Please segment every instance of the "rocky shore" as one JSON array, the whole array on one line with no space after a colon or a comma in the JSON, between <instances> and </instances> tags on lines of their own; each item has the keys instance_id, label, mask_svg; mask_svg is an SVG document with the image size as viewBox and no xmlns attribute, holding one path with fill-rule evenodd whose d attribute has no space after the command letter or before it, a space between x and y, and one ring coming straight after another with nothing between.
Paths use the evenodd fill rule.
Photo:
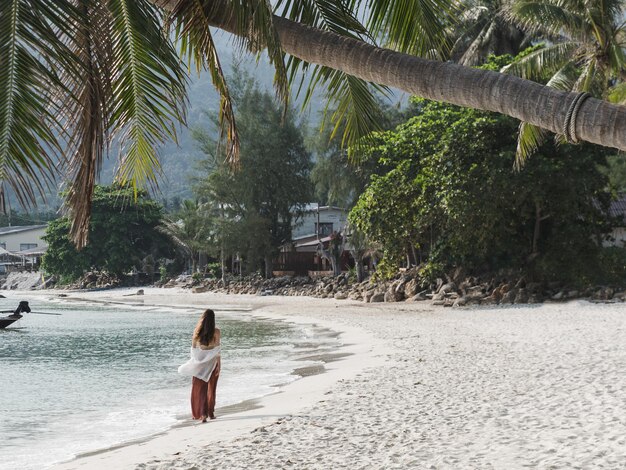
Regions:
<instances>
[{"instance_id":1,"label":"rocky shore","mask_svg":"<svg viewBox=\"0 0 626 470\"><path fill-rule=\"evenodd\" d=\"M626 290L609 286L594 286L578 289L555 282L551 283L527 282L524 277L516 278L496 277L485 279L464 275L460 269L445 278L438 278L432 283L420 277L417 270L408 270L387 281L377 281L369 279L357 284L347 272L337 277L325 277L317 279L306 277L280 277L265 279L258 275L245 277L229 277L224 282L220 279L209 279L195 280L190 276L181 276L166 283L162 287L180 287L189 288L196 293L210 292L233 294L296 296L307 296L319 298L350 299L369 303L382 302L418 302L427 301L433 304L448 307L458 307L475 305L522 304L534 304L549 301L564 301L574 299L584 299L603 302L623 302L626 298Z\"/></svg>"}]
</instances>

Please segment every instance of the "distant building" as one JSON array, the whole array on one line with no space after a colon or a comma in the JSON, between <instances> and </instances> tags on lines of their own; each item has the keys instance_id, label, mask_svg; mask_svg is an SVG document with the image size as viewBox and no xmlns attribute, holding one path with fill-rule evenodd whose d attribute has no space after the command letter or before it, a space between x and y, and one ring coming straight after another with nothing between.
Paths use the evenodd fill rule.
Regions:
<instances>
[{"instance_id":1,"label":"distant building","mask_svg":"<svg viewBox=\"0 0 626 470\"><path fill-rule=\"evenodd\" d=\"M626 247L626 194L620 194L618 198L611 202L609 209L609 215L617 218L622 222L618 226L614 228L610 234L610 239L603 242L603 246L609 246Z\"/></svg>"},{"instance_id":2,"label":"distant building","mask_svg":"<svg viewBox=\"0 0 626 470\"><path fill-rule=\"evenodd\" d=\"M334 206L321 206L317 204L308 204L305 208L302 216L296 222L292 228L292 242L283 246L279 255L275 262L275 274L282 274L311 275L315 272L328 272L330 266L328 261L319 256L318 249L320 243L327 249L333 232L343 233L347 225L347 210ZM346 270L350 263L350 256L346 251L342 256L342 265Z\"/></svg>"},{"instance_id":3,"label":"distant building","mask_svg":"<svg viewBox=\"0 0 626 470\"><path fill-rule=\"evenodd\" d=\"M292 229L292 237L294 241L298 239L314 235L323 238L327 237L334 231L341 232L345 229L347 222L347 210L334 206L320 206L317 204L309 204L305 207L303 215L297 222Z\"/></svg>"},{"instance_id":4,"label":"distant building","mask_svg":"<svg viewBox=\"0 0 626 470\"><path fill-rule=\"evenodd\" d=\"M30 226L18 226L0 227L0 247L10 252L16 253L28 250L39 249L39 250L47 248L47 244L42 238L48 225L32 225Z\"/></svg>"}]
</instances>

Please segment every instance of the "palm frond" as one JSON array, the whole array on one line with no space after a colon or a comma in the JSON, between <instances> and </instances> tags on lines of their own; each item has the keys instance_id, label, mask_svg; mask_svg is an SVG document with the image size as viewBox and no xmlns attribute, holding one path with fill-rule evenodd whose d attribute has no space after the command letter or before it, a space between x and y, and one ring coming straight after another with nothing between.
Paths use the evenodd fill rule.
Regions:
<instances>
[{"instance_id":1,"label":"palm frond","mask_svg":"<svg viewBox=\"0 0 626 470\"><path fill-rule=\"evenodd\" d=\"M563 67L564 65L572 60L572 56L579 46L579 44L574 42L564 42L544 47L516 60L510 64L502 68L500 72L509 73L527 79L539 81L548 77Z\"/></svg>"},{"instance_id":2,"label":"palm frond","mask_svg":"<svg viewBox=\"0 0 626 470\"><path fill-rule=\"evenodd\" d=\"M421 56L433 50L443 51L446 56L450 47L445 32L446 26L456 21L459 12L455 4L445 0L369 0L367 5L369 10L368 28L375 37L384 37L386 46L399 51Z\"/></svg>"},{"instance_id":3,"label":"palm frond","mask_svg":"<svg viewBox=\"0 0 626 470\"><path fill-rule=\"evenodd\" d=\"M85 72L78 74L66 72L62 78L70 93L64 106L66 126L68 131L67 154L67 173L71 182L65 201L65 205L71 215L70 237L79 249L85 246L88 241L89 225L94 188L102 165L104 149L109 137L109 111L108 106L113 94L110 80L112 55L110 47L111 32L110 27L111 18L106 8L100 3L87 0L79 0L76 5L80 16L76 24L76 32L69 45Z\"/></svg>"},{"instance_id":4,"label":"palm frond","mask_svg":"<svg viewBox=\"0 0 626 470\"><path fill-rule=\"evenodd\" d=\"M175 49L161 27L161 21L155 8L146 0L110 0L108 4L111 15L111 37L113 45L113 75L112 79L113 97L111 108L111 125L113 132L119 132L122 158L115 180L124 185L131 184L135 189L150 184L156 186L156 172L161 171L156 147L168 137L176 140L176 124L183 121L187 77L182 67Z\"/></svg>"},{"instance_id":5,"label":"palm frond","mask_svg":"<svg viewBox=\"0 0 626 470\"><path fill-rule=\"evenodd\" d=\"M28 207L34 205L37 194L44 196L45 190L54 181L55 161L61 154L61 137L63 133L63 120L58 109L53 106L57 94L65 88L55 71L59 63L67 66L71 59L64 44L56 41L56 30L67 31L67 21L75 12L71 4L63 0L56 2L41 0L7 0L0 2L0 181L3 193L6 186L14 193L21 206Z\"/></svg>"},{"instance_id":6,"label":"palm frond","mask_svg":"<svg viewBox=\"0 0 626 470\"><path fill-rule=\"evenodd\" d=\"M548 131L539 127L526 122L521 122L519 128L517 146L515 158L515 168L519 170L519 169L523 168L527 160L547 139Z\"/></svg>"},{"instance_id":7,"label":"palm frond","mask_svg":"<svg viewBox=\"0 0 626 470\"><path fill-rule=\"evenodd\" d=\"M521 122L519 129L515 159L515 168L519 170L524 166L528 158L547 140L548 134L546 130L528 123ZM579 72L574 65L568 62L550 78L546 85L553 88L561 90L572 90L579 76Z\"/></svg>"},{"instance_id":8,"label":"palm frond","mask_svg":"<svg viewBox=\"0 0 626 470\"><path fill-rule=\"evenodd\" d=\"M259 52L265 48L270 62L275 69L274 86L277 97L284 105L284 112L287 112L289 99L289 86L284 59L284 53L280 44L280 40L273 21L273 8L268 0L248 0L244 2L228 2L232 10L232 15L235 19L238 29L242 34L237 40L241 46L252 52Z\"/></svg>"},{"instance_id":9,"label":"palm frond","mask_svg":"<svg viewBox=\"0 0 626 470\"><path fill-rule=\"evenodd\" d=\"M372 132L380 129L379 120L380 112L375 93L384 94L387 90L370 84L364 81L336 70L317 68L317 78L323 77L326 84L331 101L336 106L329 120L334 124L331 140L345 122L344 133L342 139L342 147L348 148L348 157L352 160L357 160L365 143ZM326 112L331 109L327 105Z\"/></svg>"},{"instance_id":10,"label":"palm frond","mask_svg":"<svg viewBox=\"0 0 626 470\"><path fill-rule=\"evenodd\" d=\"M373 40L368 31L355 14L357 3L355 0L341 0L337 1L327 0L280 0L276 2L275 11L281 16L319 29L332 31L338 34L356 39L366 40L372 42Z\"/></svg>"},{"instance_id":11,"label":"palm frond","mask_svg":"<svg viewBox=\"0 0 626 470\"><path fill-rule=\"evenodd\" d=\"M380 113L374 93L386 94L388 88L376 85L372 87L365 82L340 71L321 66L316 66L309 70L309 65L294 57L289 57L287 65L290 81L295 82L299 72L301 77L297 91L297 96L303 91L304 78L310 78L308 86L304 93L303 108L307 107L313 97L313 90L321 84L326 88L328 101L325 110L332 108L336 110L330 115L334 135L343 127L344 131L342 142L344 146L354 146L372 131L379 129L376 116ZM330 1L326 0L284 0L277 3L277 8L290 19L303 22L311 26L356 39L373 42L372 38L354 13L358 2L351 0ZM345 126L341 125L344 120Z\"/></svg>"},{"instance_id":12,"label":"palm frond","mask_svg":"<svg viewBox=\"0 0 626 470\"><path fill-rule=\"evenodd\" d=\"M608 100L613 103L622 104L626 104L626 82L623 82L616 85L609 90L608 96Z\"/></svg>"},{"instance_id":13,"label":"palm frond","mask_svg":"<svg viewBox=\"0 0 626 470\"><path fill-rule=\"evenodd\" d=\"M198 0L181 0L174 8L170 14L176 23L176 35L180 40L182 54L187 56L190 60L195 62L199 70L202 66L209 71L213 84L220 96L219 118L220 134L220 141L226 141L226 159L235 168L239 163L240 144L231 97L220 61L210 29L210 20L213 6L206 2L202 3Z\"/></svg>"},{"instance_id":14,"label":"palm frond","mask_svg":"<svg viewBox=\"0 0 626 470\"><path fill-rule=\"evenodd\" d=\"M574 2L565 0L517 0L511 4L509 12L510 19L532 33L547 33L553 35L560 35L566 32L568 37L574 39L572 33L577 36L586 32L585 9L581 2L576 1Z\"/></svg>"}]
</instances>

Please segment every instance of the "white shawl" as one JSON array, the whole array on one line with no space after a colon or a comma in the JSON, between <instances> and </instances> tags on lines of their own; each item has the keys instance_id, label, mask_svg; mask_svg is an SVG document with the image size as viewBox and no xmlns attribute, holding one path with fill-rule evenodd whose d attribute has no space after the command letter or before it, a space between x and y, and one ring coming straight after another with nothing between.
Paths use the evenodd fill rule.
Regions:
<instances>
[{"instance_id":1,"label":"white shawl","mask_svg":"<svg viewBox=\"0 0 626 470\"><path fill-rule=\"evenodd\" d=\"M219 346L211 349L203 349L192 347L190 353L190 359L178 368L178 372L183 375L196 377L204 381L208 381L217 364L219 357L221 348Z\"/></svg>"}]
</instances>

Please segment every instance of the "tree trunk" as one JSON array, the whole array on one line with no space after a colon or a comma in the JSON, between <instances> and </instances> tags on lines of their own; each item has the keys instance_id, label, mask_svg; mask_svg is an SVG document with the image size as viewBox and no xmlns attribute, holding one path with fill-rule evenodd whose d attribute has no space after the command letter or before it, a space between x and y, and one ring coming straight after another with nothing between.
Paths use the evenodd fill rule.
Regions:
<instances>
[{"instance_id":1,"label":"tree trunk","mask_svg":"<svg viewBox=\"0 0 626 470\"><path fill-rule=\"evenodd\" d=\"M532 255L538 254L538 243L540 235L540 230L542 218L541 215L541 208L538 202L535 202L535 223L533 236L532 249Z\"/></svg>"},{"instance_id":2,"label":"tree trunk","mask_svg":"<svg viewBox=\"0 0 626 470\"><path fill-rule=\"evenodd\" d=\"M356 273L357 283L359 283L363 282L364 278L364 268L363 261L364 260L355 258L355 263Z\"/></svg>"},{"instance_id":3,"label":"tree trunk","mask_svg":"<svg viewBox=\"0 0 626 470\"><path fill-rule=\"evenodd\" d=\"M284 51L306 62L323 65L368 81L394 87L412 94L426 98L472 108L502 113L559 134L563 133L564 121L569 108L577 94L562 91L506 74L466 67L450 62L436 62L373 46L364 42L306 26L274 15L273 20ZM601 100L590 98L585 100L580 108L576 122L576 134L579 139L610 147L626 150L626 107L611 104ZM220 1L216 0L211 25L237 35L238 31L236 20L228 16L229 7L220 5ZM179 0L151 0L154 4L170 11Z\"/></svg>"},{"instance_id":4,"label":"tree trunk","mask_svg":"<svg viewBox=\"0 0 626 470\"><path fill-rule=\"evenodd\" d=\"M265 278L268 279L272 278L273 274L272 275L273 267L272 256L270 255L265 255L264 259L265 269Z\"/></svg>"}]
</instances>

